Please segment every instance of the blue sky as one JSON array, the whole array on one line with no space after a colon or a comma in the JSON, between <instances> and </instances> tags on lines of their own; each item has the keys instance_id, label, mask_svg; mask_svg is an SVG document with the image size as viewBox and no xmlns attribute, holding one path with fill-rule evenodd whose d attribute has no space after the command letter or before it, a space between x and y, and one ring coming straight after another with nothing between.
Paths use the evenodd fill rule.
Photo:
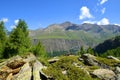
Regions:
<instances>
[{"instance_id":1,"label":"blue sky","mask_svg":"<svg viewBox=\"0 0 120 80\"><path fill-rule=\"evenodd\" d=\"M14 27L15 23L16 25L18 21L18 19L24 19L28 25L30 30L31 29L44 28L51 24L57 23L61 23L67 21L69 21L77 24L86 23L84 22L91 23L95 23L100 25L101 24L105 25L108 24L120 24L120 8L119 6L120 0L0 0L0 20L3 20L5 23L7 29L10 30Z\"/></svg>"}]
</instances>

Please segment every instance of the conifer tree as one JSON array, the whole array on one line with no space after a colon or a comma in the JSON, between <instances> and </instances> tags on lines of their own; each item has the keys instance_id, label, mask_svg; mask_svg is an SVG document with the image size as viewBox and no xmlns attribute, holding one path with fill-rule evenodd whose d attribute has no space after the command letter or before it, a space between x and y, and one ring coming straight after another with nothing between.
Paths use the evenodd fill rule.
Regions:
<instances>
[{"instance_id":1,"label":"conifer tree","mask_svg":"<svg viewBox=\"0 0 120 80\"><path fill-rule=\"evenodd\" d=\"M7 40L5 27L4 24L4 22L2 21L0 21L0 59L3 55L3 53L5 46L6 40Z\"/></svg>"},{"instance_id":2,"label":"conifer tree","mask_svg":"<svg viewBox=\"0 0 120 80\"><path fill-rule=\"evenodd\" d=\"M17 25L16 24L16 28L14 28L10 34L9 39L9 41L5 44L7 44L5 49L6 49L4 53L5 53L4 57L10 57L17 54L22 54L26 52L30 47L30 40L28 36L27 23L26 25L25 21L20 19Z\"/></svg>"},{"instance_id":3,"label":"conifer tree","mask_svg":"<svg viewBox=\"0 0 120 80\"><path fill-rule=\"evenodd\" d=\"M33 51L33 53L37 56L42 57L46 57L47 56L45 51L44 47L40 41L39 41L37 45L35 47Z\"/></svg>"}]
</instances>

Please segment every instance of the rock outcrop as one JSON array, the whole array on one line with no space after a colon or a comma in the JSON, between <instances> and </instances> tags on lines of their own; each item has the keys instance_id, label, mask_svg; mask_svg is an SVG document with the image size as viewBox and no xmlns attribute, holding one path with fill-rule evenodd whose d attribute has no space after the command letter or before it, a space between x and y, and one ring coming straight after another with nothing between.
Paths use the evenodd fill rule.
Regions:
<instances>
[{"instance_id":1,"label":"rock outcrop","mask_svg":"<svg viewBox=\"0 0 120 80\"><path fill-rule=\"evenodd\" d=\"M115 74L112 70L104 69L98 69L93 71L93 75L94 75L101 79L102 80L115 80Z\"/></svg>"},{"instance_id":2,"label":"rock outcrop","mask_svg":"<svg viewBox=\"0 0 120 80\"><path fill-rule=\"evenodd\" d=\"M48 67L44 66L33 54L28 54L23 57L19 56L15 56L1 63L0 64L0 80L57 80L59 79L54 76L58 76L56 77L63 75L62 77L63 77L67 76L68 78L68 80L70 80L68 76L68 73L69 72L69 75L72 75L73 78L73 76L76 77L81 71L81 73L85 72L84 74L91 78L90 80L96 78L102 80L120 80L120 66L116 64L120 64L120 63L119 59L111 57L107 58L103 58L94 56L90 54L84 54L80 57L76 56L64 56L64 58L60 57L56 57L48 60ZM78 80L82 80L84 75L80 74L81 78ZM112 63L108 63L111 59ZM56 67L57 69L54 72L54 70ZM105 61L109 61L107 62L105 64ZM73 71L70 72L70 69L71 70ZM71 74L75 74L76 75L73 75ZM78 69L79 73L77 71ZM58 73L62 72L61 73L61 74ZM68 68L69 70L67 70ZM84 79L86 80L86 78Z\"/></svg>"},{"instance_id":3,"label":"rock outcrop","mask_svg":"<svg viewBox=\"0 0 120 80\"><path fill-rule=\"evenodd\" d=\"M97 60L96 57L90 54L84 54L80 57L84 60L84 64L91 66L100 66L98 67L105 68L106 69L107 67L107 69L110 68L109 66Z\"/></svg>"},{"instance_id":4,"label":"rock outcrop","mask_svg":"<svg viewBox=\"0 0 120 80\"><path fill-rule=\"evenodd\" d=\"M42 79L41 78L41 74L40 76L41 72L43 75L42 68L46 67L42 65L33 54L30 54L24 57L16 56L9 59L4 62L0 63L0 80L44 80Z\"/></svg>"}]
</instances>

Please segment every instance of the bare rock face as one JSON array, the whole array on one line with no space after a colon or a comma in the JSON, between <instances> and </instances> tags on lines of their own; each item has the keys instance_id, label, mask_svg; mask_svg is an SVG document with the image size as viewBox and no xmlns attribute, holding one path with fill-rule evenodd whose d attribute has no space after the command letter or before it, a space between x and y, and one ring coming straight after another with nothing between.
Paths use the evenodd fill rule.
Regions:
<instances>
[{"instance_id":1,"label":"bare rock face","mask_svg":"<svg viewBox=\"0 0 120 80\"><path fill-rule=\"evenodd\" d=\"M112 70L102 69L96 69L98 70L94 70L93 75L94 75L101 79L102 80L115 80L115 74Z\"/></svg>"}]
</instances>

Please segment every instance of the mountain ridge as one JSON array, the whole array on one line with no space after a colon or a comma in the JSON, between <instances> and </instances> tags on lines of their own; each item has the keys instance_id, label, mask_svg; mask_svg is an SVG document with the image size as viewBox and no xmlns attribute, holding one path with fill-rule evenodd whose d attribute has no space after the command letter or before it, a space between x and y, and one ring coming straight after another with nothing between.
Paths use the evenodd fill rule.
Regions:
<instances>
[{"instance_id":1,"label":"mountain ridge","mask_svg":"<svg viewBox=\"0 0 120 80\"><path fill-rule=\"evenodd\" d=\"M76 43L78 39L80 41L83 43L77 45L85 46L89 46L93 47L107 39L109 39L118 35L120 35L120 26L111 24L109 25L100 25L87 23L79 24L75 24L68 21L63 23L57 24L53 24L48 26L47 28L35 30L30 31L30 35L31 39L35 39L48 41L48 42L52 40L53 39L53 41L56 41L54 39L57 39L57 42L55 42L56 43L60 43L61 42L57 48L56 50L59 50L60 47L63 42L62 43L61 40L62 39L63 39L69 42L69 40L76 40L75 44ZM52 46L48 48L52 48L52 52L53 51L55 50L53 46L55 46L55 45L53 42L53 44L45 42L43 42L44 46L47 47L46 45L52 44L50 45ZM66 49L68 50L71 48ZM69 44L71 44L70 42ZM65 44L64 46L66 46ZM74 47L73 45L72 47Z\"/></svg>"}]
</instances>

